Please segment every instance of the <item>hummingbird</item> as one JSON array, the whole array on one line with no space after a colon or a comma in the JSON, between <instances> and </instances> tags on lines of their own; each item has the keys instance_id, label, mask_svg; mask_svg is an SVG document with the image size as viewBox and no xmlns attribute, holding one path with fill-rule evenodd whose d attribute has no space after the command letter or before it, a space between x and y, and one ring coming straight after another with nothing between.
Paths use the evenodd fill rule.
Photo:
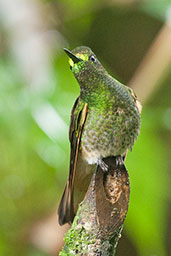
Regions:
<instances>
[{"instance_id":1,"label":"hummingbird","mask_svg":"<svg viewBox=\"0 0 171 256\"><path fill-rule=\"evenodd\" d=\"M70 147L70 160L69 175L58 210L59 224L72 223L78 205L83 199L88 188L92 176L96 166L100 166L105 173L109 169L103 160L105 157L115 156L119 165L123 164L128 150L131 150L139 133L140 127L140 121L141 105L132 89L124 85L112 77L106 70L89 47L84 46L80 46L71 51L65 48L64 49L69 58L70 67L80 87L80 95L76 100L72 109L69 133Z\"/></svg>"}]
</instances>

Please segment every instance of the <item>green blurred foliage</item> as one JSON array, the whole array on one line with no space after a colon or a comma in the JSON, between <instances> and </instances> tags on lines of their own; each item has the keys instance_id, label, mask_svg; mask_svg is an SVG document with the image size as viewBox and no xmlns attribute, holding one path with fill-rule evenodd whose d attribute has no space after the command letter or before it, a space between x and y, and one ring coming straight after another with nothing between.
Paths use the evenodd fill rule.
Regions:
<instances>
[{"instance_id":1,"label":"green blurred foliage","mask_svg":"<svg viewBox=\"0 0 171 256\"><path fill-rule=\"evenodd\" d=\"M88 45L93 49L106 68L117 78L126 83L130 80L138 65L160 29L164 22L166 13L170 2L166 0L150 1L142 1L138 3L126 5L113 4L109 1L47 1L40 2L44 9L51 17L48 26L57 31L64 39L59 47L58 56L55 51L51 64L51 74L53 78L54 88L52 93L38 93L27 84L23 74L12 56L8 41L8 34L3 27L2 39L0 43L0 142L0 151L1 155L0 170L0 255L17 255L42 256L47 254L31 245L29 239L29 233L32 226L37 221L48 215L56 209L68 174L69 158L69 146L68 133L71 109L74 102L79 93L79 88L69 68L66 56L62 52L62 48L68 44L70 48L80 45ZM124 233L129 240L121 239L119 247L127 248L123 255L127 255L128 248L132 245L133 249L130 255L158 255L162 256L169 255L170 251L168 237L171 229L169 212L171 199L169 191L170 185L170 175L169 171L171 150L171 104L170 100L171 90L171 72L169 71L165 78L155 91L144 107L142 114L142 122L141 133L132 151L128 155L126 163L130 175L131 193L128 215L125 222ZM51 113L59 121L55 131L47 122L54 123L48 118ZM122 249L118 249L117 256L121 255Z\"/></svg>"},{"instance_id":2,"label":"green blurred foliage","mask_svg":"<svg viewBox=\"0 0 171 256\"><path fill-rule=\"evenodd\" d=\"M168 13L170 6L170 0L146 0L142 1L142 9L146 11L152 15L158 17L156 18L165 19Z\"/></svg>"}]
</instances>

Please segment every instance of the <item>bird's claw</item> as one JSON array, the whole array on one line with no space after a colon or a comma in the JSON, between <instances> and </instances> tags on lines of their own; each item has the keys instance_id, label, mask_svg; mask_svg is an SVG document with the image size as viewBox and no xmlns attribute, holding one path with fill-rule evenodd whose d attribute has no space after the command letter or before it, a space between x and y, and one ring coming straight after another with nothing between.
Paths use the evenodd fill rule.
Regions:
<instances>
[{"instance_id":1,"label":"bird's claw","mask_svg":"<svg viewBox=\"0 0 171 256\"><path fill-rule=\"evenodd\" d=\"M117 158L116 156L116 166L120 166L124 165L123 157L122 156L118 156Z\"/></svg>"},{"instance_id":2,"label":"bird's claw","mask_svg":"<svg viewBox=\"0 0 171 256\"><path fill-rule=\"evenodd\" d=\"M104 172L107 172L109 168L109 166L101 159L99 159L98 162L98 164Z\"/></svg>"}]
</instances>

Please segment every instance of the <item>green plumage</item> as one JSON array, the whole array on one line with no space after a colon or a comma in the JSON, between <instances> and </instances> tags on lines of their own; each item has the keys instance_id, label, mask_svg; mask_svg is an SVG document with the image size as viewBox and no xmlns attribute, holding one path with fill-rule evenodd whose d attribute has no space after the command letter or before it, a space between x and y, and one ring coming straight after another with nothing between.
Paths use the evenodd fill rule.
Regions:
<instances>
[{"instance_id":1,"label":"green plumage","mask_svg":"<svg viewBox=\"0 0 171 256\"><path fill-rule=\"evenodd\" d=\"M131 149L138 135L140 127L140 115L141 107L133 91L128 87L122 84L109 75L89 47L78 47L71 52L65 50L70 58L70 63L72 71L80 86L80 94L73 108L72 112L70 130L71 156L70 172L68 186L68 190L73 194L73 187L81 187L83 181L82 176L84 180L89 176L92 171L91 164L100 164L105 171L107 167L103 165L103 158L111 156L124 157L129 149ZM69 203L65 192L59 208L59 220L61 224L70 221L73 217L74 214L72 210L69 219L65 218L68 207L65 205ZM87 183L85 187L85 193L89 183L89 179L87 179ZM75 163L75 168L72 164Z\"/></svg>"},{"instance_id":2,"label":"green plumage","mask_svg":"<svg viewBox=\"0 0 171 256\"><path fill-rule=\"evenodd\" d=\"M80 106L83 102L88 103L88 112L85 124L83 128L81 143L81 147L84 158L90 163L97 163L99 159L113 155L116 156L126 154L127 149L131 149L137 136L138 136L140 124L140 113L136 103L136 98L131 89L123 85L110 76L102 66L90 49L86 47L78 47L73 52L75 56L88 55L87 61L79 62L73 66L72 70L80 86L81 91L79 100L75 110L75 115L78 115ZM93 55L96 61L94 62L88 58Z\"/></svg>"}]
</instances>

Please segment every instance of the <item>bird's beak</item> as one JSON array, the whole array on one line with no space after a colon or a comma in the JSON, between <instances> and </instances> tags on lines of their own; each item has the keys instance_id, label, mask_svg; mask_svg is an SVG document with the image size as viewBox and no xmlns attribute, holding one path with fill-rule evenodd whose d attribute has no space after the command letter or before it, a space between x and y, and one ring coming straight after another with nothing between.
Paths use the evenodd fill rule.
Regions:
<instances>
[{"instance_id":1,"label":"bird's beak","mask_svg":"<svg viewBox=\"0 0 171 256\"><path fill-rule=\"evenodd\" d=\"M64 50L69 57L70 58L71 58L74 63L74 64L79 62L82 61L81 59L75 56L72 52L65 48L64 49Z\"/></svg>"}]
</instances>

